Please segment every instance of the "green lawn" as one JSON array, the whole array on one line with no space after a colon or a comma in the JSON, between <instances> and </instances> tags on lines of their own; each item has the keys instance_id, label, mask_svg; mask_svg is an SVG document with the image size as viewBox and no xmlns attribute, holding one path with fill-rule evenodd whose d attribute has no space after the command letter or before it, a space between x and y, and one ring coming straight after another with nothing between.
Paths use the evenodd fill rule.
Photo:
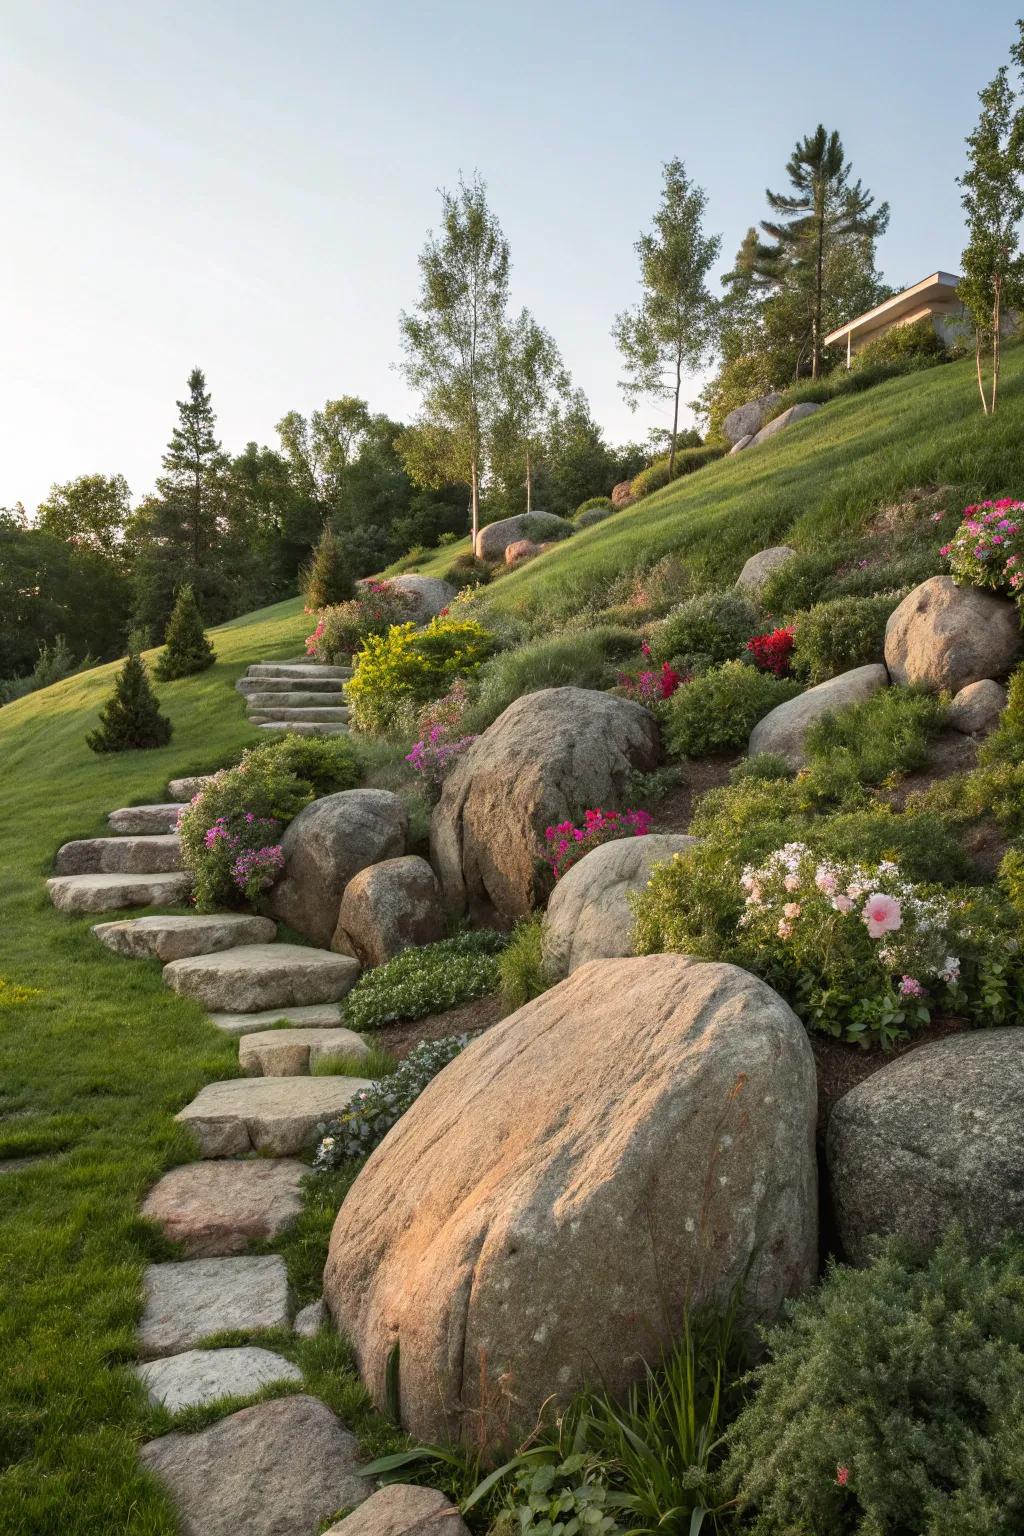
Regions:
<instances>
[{"instance_id":1,"label":"green lawn","mask_svg":"<svg viewBox=\"0 0 1024 1536\"><path fill-rule=\"evenodd\" d=\"M219 660L206 674L157 688L176 731L168 748L97 758L83 744L117 668L107 665L0 709L0 975L9 985L0 992L0 1501L0 1531L6 1536L111 1536L115 1532L170 1533L177 1527L165 1498L136 1468L136 1446L166 1423L149 1409L122 1363L132 1361L143 1265L169 1251L136 1215L141 1196L163 1169L192 1155L171 1117L205 1082L237 1073L237 1048L206 1021L200 1008L163 988L159 965L112 957L88 932L93 919L61 917L48 904L43 884L56 846L72 837L105 833L105 814L115 806L164 799L167 777L213 768L256 738L233 683L252 660L297 655L309 626L297 599L246 617L212 632ZM329 1339L285 1346L306 1368L311 1386L357 1419L366 1409L340 1342ZM314 1290L322 1238L333 1208L325 1185L323 1210L312 1209L289 1245L289 1260L303 1300ZM34 988L37 995L4 1003L12 988Z\"/></svg>"}]
</instances>

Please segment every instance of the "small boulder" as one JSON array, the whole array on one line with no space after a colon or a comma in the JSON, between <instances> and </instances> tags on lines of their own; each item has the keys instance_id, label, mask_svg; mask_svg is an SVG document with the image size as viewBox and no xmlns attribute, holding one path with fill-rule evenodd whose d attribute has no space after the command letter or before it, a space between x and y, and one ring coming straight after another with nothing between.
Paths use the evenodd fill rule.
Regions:
<instances>
[{"instance_id":1,"label":"small boulder","mask_svg":"<svg viewBox=\"0 0 1024 1536\"><path fill-rule=\"evenodd\" d=\"M324 1536L469 1536L468 1529L455 1507L444 1494L434 1488L393 1483L384 1486L343 1520L330 1527Z\"/></svg>"},{"instance_id":2,"label":"small boulder","mask_svg":"<svg viewBox=\"0 0 1024 1536\"><path fill-rule=\"evenodd\" d=\"M1003 677L1010 670L1021 649L1021 632L1018 608L1010 600L974 587L958 586L950 576L936 576L920 584L899 604L887 622L885 637L885 660L894 683L957 693L971 683Z\"/></svg>"},{"instance_id":3,"label":"small boulder","mask_svg":"<svg viewBox=\"0 0 1024 1536\"><path fill-rule=\"evenodd\" d=\"M807 1032L787 1004L764 983L734 966L660 956L593 962L475 1040L429 1084L360 1171L336 1218L324 1280L324 1295L336 1327L352 1342L364 1381L379 1406L387 1399L388 1361L401 1341L400 1418L417 1439L516 1442L551 1397L563 1400L586 1381L598 1381L615 1397L672 1341L683 1308L723 1300L741 1285L746 1318L765 1319L811 1282L817 1270L816 1079Z\"/></svg>"},{"instance_id":4,"label":"small boulder","mask_svg":"<svg viewBox=\"0 0 1024 1536\"><path fill-rule=\"evenodd\" d=\"M949 725L961 733L969 735L986 735L994 730L1007 703L1007 690L1000 684L991 679L984 679L961 688L952 700L949 712Z\"/></svg>"},{"instance_id":5,"label":"small boulder","mask_svg":"<svg viewBox=\"0 0 1024 1536\"><path fill-rule=\"evenodd\" d=\"M737 440L732 446L729 451L730 456L744 450L747 447L753 442L753 434L746 434Z\"/></svg>"},{"instance_id":6,"label":"small boulder","mask_svg":"<svg viewBox=\"0 0 1024 1536\"><path fill-rule=\"evenodd\" d=\"M215 775L201 775L174 779L168 782L168 793L173 801L189 802L205 788L208 784L212 782Z\"/></svg>"},{"instance_id":7,"label":"small boulder","mask_svg":"<svg viewBox=\"0 0 1024 1536\"><path fill-rule=\"evenodd\" d=\"M420 857L409 855L374 864L356 875L346 886L331 947L337 952L354 956L363 966L378 966L406 949L425 945L444 938L445 920L440 888L430 864Z\"/></svg>"},{"instance_id":8,"label":"small boulder","mask_svg":"<svg viewBox=\"0 0 1024 1536\"><path fill-rule=\"evenodd\" d=\"M457 589L444 579L411 573L387 578L389 585L409 601L411 621L422 624L435 617L448 607L457 595Z\"/></svg>"},{"instance_id":9,"label":"small boulder","mask_svg":"<svg viewBox=\"0 0 1024 1536\"><path fill-rule=\"evenodd\" d=\"M336 928L343 891L351 879L369 865L404 854L409 815L399 796L381 789L354 789L321 797L305 807L286 828L281 841L285 859L284 873L270 891L270 912L315 944L327 948Z\"/></svg>"},{"instance_id":10,"label":"small boulder","mask_svg":"<svg viewBox=\"0 0 1024 1536\"><path fill-rule=\"evenodd\" d=\"M315 1337L327 1324L329 1319L323 1297L321 1296L298 1311L294 1319L293 1330L297 1336L305 1338Z\"/></svg>"},{"instance_id":11,"label":"small boulder","mask_svg":"<svg viewBox=\"0 0 1024 1536\"><path fill-rule=\"evenodd\" d=\"M504 552L505 564L513 566L535 556L541 552L541 545L528 539L519 539L507 545Z\"/></svg>"},{"instance_id":12,"label":"small boulder","mask_svg":"<svg viewBox=\"0 0 1024 1536\"><path fill-rule=\"evenodd\" d=\"M820 404L813 402L801 402L792 406L775 417L756 432L749 446L756 446L769 439L787 427L814 414L821 409Z\"/></svg>"},{"instance_id":13,"label":"small boulder","mask_svg":"<svg viewBox=\"0 0 1024 1536\"><path fill-rule=\"evenodd\" d=\"M654 866L695 845L696 839L682 834L650 834L640 837L624 837L593 849L559 880L548 904L543 927L543 965L548 980L559 981L589 960L626 957L633 954L633 916L629 897L645 889Z\"/></svg>"},{"instance_id":14,"label":"small boulder","mask_svg":"<svg viewBox=\"0 0 1024 1536\"><path fill-rule=\"evenodd\" d=\"M827 1152L831 1192L843 1251L854 1264L868 1262L874 1237L896 1234L930 1247L950 1224L961 1223L975 1241L987 1245L1020 1233L1024 1219L1024 1030L1013 1027L961 1033L914 1049L858 1084L837 1102L828 1127Z\"/></svg>"},{"instance_id":15,"label":"small boulder","mask_svg":"<svg viewBox=\"0 0 1024 1536\"><path fill-rule=\"evenodd\" d=\"M592 690L566 687L542 690L519 698L468 748L445 781L431 824L431 856L448 908L506 922L531 912L544 887L545 828L596 807L619 810L624 806L634 771L654 768L658 757L658 730L652 714L636 702Z\"/></svg>"},{"instance_id":16,"label":"small boulder","mask_svg":"<svg viewBox=\"0 0 1024 1536\"><path fill-rule=\"evenodd\" d=\"M779 705L755 725L749 740L748 755L752 757L763 752L781 756L795 771L806 762L804 743L808 729L824 716L866 699L889 684L885 666L875 663L856 668L830 679Z\"/></svg>"},{"instance_id":17,"label":"small boulder","mask_svg":"<svg viewBox=\"0 0 1024 1536\"><path fill-rule=\"evenodd\" d=\"M615 485L610 494L613 505L617 510L630 505L635 501L632 491L632 480L626 480Z\"/></svg>"},{"instance_id":18,"label":"small boulder","mask_svg":"<svg viewBox=\"0 0 1024 1536\"><path fill-rule=\"evenodd\" d=\"M479 530L476 540L475 551L477 558L493 562L501 560L508 545L519 540L544 537L556 538L569 536L574 530L573 525L566 520L553 514L538 511L527 514L520 514L494 522Z\"/></svg>"},{"instance_id":19,"label":"small boulder","mask_svg":"<svg viewBox=\"0 0 1024 1536\"><path fill-rule=\"evenodd\" d=\"M777 546L763 550L752 556L746 561L736 581L736 586L756 594L772 572L795 555L796 551L788 546Z\"/></svg>"},{"instance_id":20,"label":"small boulder","mask_svg":"<svg viewBox=\"0 0 1024 1536\"><path fill-rule=\"evenodd\" d=\"M727 441L734 445L745 438L749 441L765 424L770 414L776 407L782 398L778 391L770 391L735 408L727 414L723 421L721 430Z\"/></svg>"}]
</instances>

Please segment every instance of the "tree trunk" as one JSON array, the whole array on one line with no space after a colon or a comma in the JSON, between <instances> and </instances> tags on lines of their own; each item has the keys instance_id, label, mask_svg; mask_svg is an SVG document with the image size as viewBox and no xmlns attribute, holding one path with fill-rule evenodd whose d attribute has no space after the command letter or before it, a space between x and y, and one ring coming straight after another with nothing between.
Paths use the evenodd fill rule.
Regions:
<instances>
[{"instance_id":1,"label":"tree trunk","mask_svg":"<svg viewBox=\"0 0 1024 1536\"><path fill-rule=\"evenodd\" d=\"M824 206L819 210L817 242L814 311L812 321L812 379L816 380L820 377L821 354L821 327L822 305L823 271Z\"/></svg>"},{"instance_id":2,"label":"tree trunk","mask_svg":"<svg viewBox=\"0 0 1024 1536\"><path fill-rule=\"evenodd\" d=\"M997 405L997 397L1001 358L1001 336L1000 332L1001 312L1001 276L997 274L994 280L993 331L993 351L991 401L991 414L995 413Z\"/></svg>"},{"instance_id":3,"label":"tree trunk","mask_svg":"<svg viewBox=\"0 0 1024 1536\"><path fill-rule=\"evenodd\" d=\"M471 524L473 552L475 555L479 526L479 502L478 479L478 462L475 450L471 459Z\"/></svg>"},{"instance_id":4,"label":"tree trunk","mask_svg":"<svg viewBox=\"0 0 1024 1536\"><path fill-rule=\"evenodd\" d=\"M982 341L980 330L976 327L976 363L977 381L984 413L988 415L988 404L983 383L981 359Z\"/></svg>"},{"instance_id":5,"label":"tree trunk","mask_svg":"<svg viewBox=\"0 0 1024 1536\"><path fill-rule=\"evenodd\" d=\"M681 358L677 350L675 391L674 392L674 410L668 471L670 482L674 474L678 428L679 397L681 385Z\"/></svg>"},{"instance_id":6,"label":"tree trunk","mask_svg":"<svg viewBox=\"0 0 1024 1536\"><path fill-rule=\"evenodd\" d=\"M529 448L527 445L525 457L526 477L526 510L528 516L532 511L532 474L531 457Z\"/></svg>"}]
</instances>

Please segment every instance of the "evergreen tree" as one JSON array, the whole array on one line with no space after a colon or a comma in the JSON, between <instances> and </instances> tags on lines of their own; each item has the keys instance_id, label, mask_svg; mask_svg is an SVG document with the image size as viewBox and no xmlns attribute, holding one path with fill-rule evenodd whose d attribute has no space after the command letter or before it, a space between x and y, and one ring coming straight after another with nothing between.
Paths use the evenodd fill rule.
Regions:
<instances>
[{"instance_id":1,"label":"evergreen tree","mask_svg":"<svg viewBox=\"0 0 1024 1536\"><path fill-rule=\"evenodd\" d=\"M354 590L353 576L338 539L330 528L325 528L310 561L303 574L303 593L307 612L315 612L351 598Z\"/></svg>"},{"instance_id":2,"label":"evergreen tree","mask_svg":"<svg viewBox=\"0 0 1024 1536\"><path fill-rule=\"evenodd\" d=\"M199 673L212 665L215 660L215 651L205 633L201 615L191 586L186 584L179 589L165 637L165 647L155 667L156 676L164 682Z\"/></svg>"},{"instance_id":3,"label":"evergreen tree","mask_svg":"<svg viewBox=\"0 0 1024 1536\"><path fill-rule=\"evenodd\" d=\"M172 726L168 718L160 714L157 700L152 689L145 664L139 654L133 650L117 676L113 693L100 712L98 728L86 736L87 745L96 753L106 753L137 749L156 748L167 744L171 738Z\"/></svg>"}]
</instances>

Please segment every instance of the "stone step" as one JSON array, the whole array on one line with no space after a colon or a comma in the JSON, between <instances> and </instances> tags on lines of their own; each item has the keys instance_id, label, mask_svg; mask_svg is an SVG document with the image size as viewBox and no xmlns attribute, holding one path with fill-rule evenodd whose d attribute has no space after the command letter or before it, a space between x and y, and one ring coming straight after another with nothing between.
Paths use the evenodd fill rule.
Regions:
<instances>
[{"instance_id":1,"label":"stone step","mask_svg":"<svg viewBox=\"0 0 1024 1536\"><path fill-rule=\"evenodd\" d=\"M145 1305L136 1340L143 1359L175 1355L222 1331L254 1332L274 1328L290 1328L291 1316L285 1260L278 1255L196 1259L149 1265L144 1276Z\"/></svg>"},{"instance_id":2,"label":"stone step","mask_svg":"<svg viewBox=\"0 0 1024 1536\"><path fill-rule=\"evenodd\" d=\"M207 1350L192 1350L144 1363L134 1369L146 1388L151 1403L174 1413L190 1408L205 1406L225 1398L255 1395L271 1384L303 1382L301 1369L283 1357L266 1349L250 1346Z\"/></svg>"},{"instance_id":3,"label":"stone step","mask_svg":"<svg viewBox=\"0 0 1024 1536\"><path fill-rule=\"evenodd\" d=\"M282 1077L308 1075L322 1060L343 1054L362 1061L369 1055L369 1047L359 1035L346 1028L291 1028L265 1030L243 1035L239 1041L239 1066L249 1076Z\"/></svg>"},{"instance_id":4,"label":"stone step","mask_svg":"<svg viewBox=\"0 0 1024 1536\"><path fill-rule=\"evenodd\" d=\"M308 678L291 679L266 677L242 678L236 684L236 690L248 698L266 695L284 702L294 695L304 698L315 695L333 697L341 692L350 674L343 678L330 678L326 679Z\"/></svg>"},{"instance_id":5,"label":"stone step","mask_svg":"<svg viewBox=\"0 0 1024 1536\"><path fill-rule=\"evenodd\" d=\"M108 814L108 824L112 832L122 835L157 835L175 832L179 812L186 808L187 802L176 800L171 802L136 806L117 809Z\"/></svg>"},{"instance_id":6,"label":"stone step","mask_svg":"<svg viewBox=\"0 0 1024 1536\"><path fill-rule=\"evenodd\" d=\"M310 663L258 663L250 665L246 675L250 677L263 678L267 677L293 679L314 679L341 678L349 676L351 669L346 667L308 662Z\"/></svg>"},{"instance_id":7,"label":"stone step","mask_svg":"<svg viewBox=\"0 0 1024 1536\"><path fill-rule=\"evenodd\" d=\"M151 1189L141 1207L141 1214L158 1225L169 1240L180 1243L188 1257L220 1257L241 1253L254 1241L273 1240L295 1222L302 1209L301 1184L310 1171L303 1163L290 1159L254 1158L245 1160L220 1162L196 1161L168 1170Z\"/></svg>"},{"instance_id":8,"label":"stone step","mask_svg":"<svg viewBox=\"0 0 1024 1536\"><path fill-rule=\"evenodd\" d=\"M255 1151L276 1157L290 1157L316 1144L320 1124L340 1114L354 1095L371 1085L368 1079L333 1076L288 1076L284 1077L245 1077L206 1085L175 1118L193 1132L202 1158L224 1158Z\"/></svg>"},{"instance_id":9,"label":"stone step","mask_svg":"<svg viewBox=\"0 0 1024 1536\"><path fill-rule=\"evenodd\" d=\"M55 872L59 875L102 873L119 874L163 874L181 871L180 839L175 833L155 835L127 836L75 840L65 844L58 850L54 863Z\"/></svg>"},{"instance_id":10,"label":"stone step","mask_svg":"<svg viewBox=\"0 0 1024 1536\"><path fill-rule=\"evenodd\" d=\"M115 953L134 958L155 958L165 964L177 959L221 951L241 945L271 943L276 935L276 923L270 918L239 913L209 915L165 915L115 921L94 926L92 931L100 942Z\"/></svg>"},{"instance_id":11,"label":"stone step","mask_svg":"<svg viewBox=\"0 0 1024 1536\"><path fill-rule=\"evenodd\" d=\"M291 1028L337 1029L342 1026L342 1009L338 1003L321 1004L243 1013L214 1012L209 1015L210 1022L228 1035L237 1036L265 1030L283 1024Z\"/></svg>"},{"instance_id":12,"label":"stone step","mask_svg":"<svg viewBox=\"0 0 1024 1536\"><path fill-rule=\"evenodd\" d=\"M297 721L275 719L260 722L258 728L262 730L312 736L336 736L349 734L348 726L344 723Z\"/></svg>"},{"instance_id":13,"label":"stone step","mask_svg":"<svg viewBox=\"0 0 1024 1536\"><path fill-rule=\"evenodd\" d=\"M218 953L183 958L166 965L163 980L177 992L203 1004L211 1012L244 1013L339 1001L353 986L361 969L353 958L297 944L249 944Z\"/></svg>"},{"instance_id":14,"label":"stone step","mask_svg":"<svg viewBox=\"0 0 1024 1536\"><path fill-rule=\"evenodd\" d=\"M59 876L48 879L46 885L53 905L60 911L71 913L97 913L146 906L174 906L188 901L192 883L190 874L180 872L163 874L127 874L101 873Z\"/></svg>"},{"instance_id":15,"label":"stone step","mask_svg":"<svg viewBox=\"0 0 1024 1536\"><path fill-rule=\"evenodd\" d=\"M168 782L168 792L172 799L188 802L205 787L205 785L212 781L213 775L200 775L175 779Z\"/></svg>"},{"instance_id":16,"label":"stone step","mask_svg":"<svg viewBox=\"0 0 1024 1536\"><path fill-rule=\"evenodd\" d=\"M312 723L343 723L349 719L349 709L343 705L335 706L297 706L277 707L271 710L250 708L250 719L254 722L280 721L287 724L307 722Z\"/></svg>"},{"instance_id":17,"label":"stone step","mask_svg":"<svg viewBox=\"0 0 1024 1536\"><path fill-rule=\"evenodd\" d=\"M330 692L324 690L317 692L297 691L285 693L267 692L250 693L246 695L246 704L249 711L274 712L270 717L275 717L279 712L281 719L286 717L294 710L344 707L344 696L339 689Z\"/></svg>"}]
</instances>

